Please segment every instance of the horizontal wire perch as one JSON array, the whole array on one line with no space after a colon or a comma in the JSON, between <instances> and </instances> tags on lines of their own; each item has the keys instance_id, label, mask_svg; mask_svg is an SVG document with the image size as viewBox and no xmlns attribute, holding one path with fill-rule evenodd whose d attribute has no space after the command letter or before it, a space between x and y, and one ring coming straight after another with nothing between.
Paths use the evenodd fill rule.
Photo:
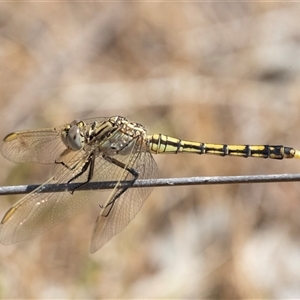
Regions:
<instances>
[{"instance_id":1,"label":"horizontal wire perch","mask_svg":"<svg viewBox=\"0 0 300 300\"><path fill-rule=\"evenodd\" d=\"M47 193L64 192L68 191L73 192L74 190L78 191L91 190L104 190L116 188L122 188L130 186L130 188L153 187L179 186L194 185L230 184L245 183L261 183L284 182L300 181L300 174L271 174L269 175L255 175L233 176L223 176L201 177L166 178L160 179L149 179L137 180L132 186L132 181L123 181L119 183L116 181L94 182L89 182L78 187L78 183L52 184L30 185L8 186L0 187L0 195L26 194L35 190L39 193Z\"/></svg>"}]
</instances>

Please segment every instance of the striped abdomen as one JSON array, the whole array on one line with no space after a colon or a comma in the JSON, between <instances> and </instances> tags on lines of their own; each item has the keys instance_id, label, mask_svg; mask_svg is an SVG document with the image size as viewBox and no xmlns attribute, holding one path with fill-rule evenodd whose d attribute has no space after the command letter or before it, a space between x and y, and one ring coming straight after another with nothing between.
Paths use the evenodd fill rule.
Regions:
<instances>
[{"instance_id":1,"label":"striped abdomen","mask_svg":"<svg viewBox=\"0 0 300 300\"><path fill-rule=\"evenodd\" d=\"M204 154L209 154L223 156L239 156L247 158L248 157L255 157L276 159L291 158L300 158L300 151L293 148L280 145L237 145L215 144L187 141L171 137L161 134L155 134L148 137L149 143L149 147L151 152L156 154L163 153L175 153L175 154L183 152L189 153Z\"/></svg>"}]
</instances>

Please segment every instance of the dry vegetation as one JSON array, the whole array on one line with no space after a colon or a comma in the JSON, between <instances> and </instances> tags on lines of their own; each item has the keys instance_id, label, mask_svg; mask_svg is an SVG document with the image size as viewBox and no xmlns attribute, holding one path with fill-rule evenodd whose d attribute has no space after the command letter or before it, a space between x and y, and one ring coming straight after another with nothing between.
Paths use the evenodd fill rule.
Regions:
<instances>
[{"instance_id":1,"label":"dry vegetation","mask_svg":"<svg viewBox=\"0 0 300 300\"><path fill-rule=\"evenodd\" d=\"M14 130L61 125L74 119L96 116L124 115L144 124L152 133L159 132L187 139L220 143L283 144L299 148L300 106L300 7L298 3L79 3L0 3L0 81L1 137ZM272 183L217 186L159 188L155 189L134 221L120 234L94 255L88 253L92 228L97 215L99 194L74 217L33 240L11 246L0 246L0 298L300 298L300 189L298 183ZM155 156L162 177L295 173L300 171L300 162L185 155ZM0 157L2 169L0 176L2 185L40 183L50 175L45 166L27 164L15 165ZM1 216L19 197L1 197L0 208Z\"/></svg>"}]
</instances>

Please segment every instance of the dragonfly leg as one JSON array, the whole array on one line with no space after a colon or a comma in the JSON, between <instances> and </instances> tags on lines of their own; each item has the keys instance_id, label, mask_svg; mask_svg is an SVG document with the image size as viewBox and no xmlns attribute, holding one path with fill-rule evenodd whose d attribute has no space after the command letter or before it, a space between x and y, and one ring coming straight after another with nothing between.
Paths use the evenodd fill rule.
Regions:
<instances>
[{"instance_id":1,"label":"dragonfly leg","mask_svg":"<svg viewBox=\"0 0 300 300\"><path fill-rule=\"evenodd\" d=\"M78 184L71 192L72 195L75 191L75 190L89 182L90 182L91 178L92 180L94 169L95 157L92 153L84 164L80 172L70 179L67 183L71 183L74 180L78 178L88 170L89 168L87 180Z\"/></svg>"},{"instance_id":2,"label":"dragonfly leg","mask_svg":"<svg viewBox=\"0 0 300 300\"><path fill-rule=\"evenodd\" d=\"M104 215L102 216L106 217L109 215L114 205L116 200L130 188L138 178L139 174L136 170L127 166L123 163L109 156L103 155L103 158L108 161L125 170L129 173L134 177L131 181L129 185L122 188L119 192L114 195L112 199L105 207L105 208L109 207L109 208L108 212ZM99 206L102 208L103 208L103 206Z\"/></svg>"}]
</instances>

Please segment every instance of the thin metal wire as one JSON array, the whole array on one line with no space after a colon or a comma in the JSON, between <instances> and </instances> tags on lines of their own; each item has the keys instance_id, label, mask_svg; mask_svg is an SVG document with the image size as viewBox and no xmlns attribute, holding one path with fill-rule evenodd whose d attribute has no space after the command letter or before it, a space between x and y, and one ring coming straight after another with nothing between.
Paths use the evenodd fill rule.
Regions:
<instances>
[{"instance_id":1,"label":"thin metal wire","mask_svg":"<svg viewBox=\"0 0 300 300\"><path fill-rule=\"evenodd\" d=\"M201 177L166 178L158 179L148 179L138 180L129 188L152 187L181 186L192 185L202 185L225 184L252 183L261 183L284 182L300 181L300 174L272 174L268 175L255 175L233 176L223 176ZM38 189L39 193L69 192L77 191L92 190L102 190L113 189L116 185L118 181L107 181L105 182L90 182L78 187L78 183L31 185L7 186L0 187L0 196L3 195L26 194ZM122 188L126 186L131 185L132 181L124 181L119 184L118 188Z\"/></svg>"}]
</instances>

